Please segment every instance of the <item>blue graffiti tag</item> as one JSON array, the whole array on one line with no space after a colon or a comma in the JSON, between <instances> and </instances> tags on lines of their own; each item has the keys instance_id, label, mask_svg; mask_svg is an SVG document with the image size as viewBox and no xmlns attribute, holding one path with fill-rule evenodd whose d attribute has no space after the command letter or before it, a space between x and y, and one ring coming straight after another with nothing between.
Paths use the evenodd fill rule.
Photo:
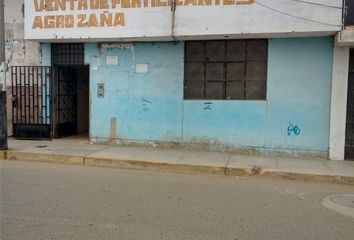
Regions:
<instances>
[{"instance_id":1,"label":"blue graffiti tag","mask_svg":"<svg viewBox=\"0 0 354 240\"><path fill-rule=\"evenodd\" d=\"M291 124L293 123L289 123L288 130L287 128L288 136L291 136L291 133L294 133L296 135L300 135L301 131L299 127L296 125Z\"/></svg>"}]
</instances>

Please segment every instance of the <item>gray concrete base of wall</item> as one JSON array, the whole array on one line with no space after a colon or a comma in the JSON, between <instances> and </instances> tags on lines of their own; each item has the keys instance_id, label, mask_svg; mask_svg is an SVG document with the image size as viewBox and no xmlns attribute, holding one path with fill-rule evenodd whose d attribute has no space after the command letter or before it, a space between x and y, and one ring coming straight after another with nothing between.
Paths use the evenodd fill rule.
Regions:
<instances>
[{"instance_id":1,"label":"gray concrete base of wall","mask_svg":"<svg viewBox=\"0 0 354 240\"><path fill-rule=\"evenodd\" d=\"M288 157L316 159L328 159L328 152L316 151L312 151L297 149L284 149L268 148L246 147L238 147L212 140L208 141L200 141L196 140L181 142L170 142L134 140L119 139L99 138L90 138L90 143L122 146L145 147L149 147L167 149L176 149L197 150L201 150L232 153L239 154L245 154L262 156L281 157Z\"/></svg>"}]
</instances>

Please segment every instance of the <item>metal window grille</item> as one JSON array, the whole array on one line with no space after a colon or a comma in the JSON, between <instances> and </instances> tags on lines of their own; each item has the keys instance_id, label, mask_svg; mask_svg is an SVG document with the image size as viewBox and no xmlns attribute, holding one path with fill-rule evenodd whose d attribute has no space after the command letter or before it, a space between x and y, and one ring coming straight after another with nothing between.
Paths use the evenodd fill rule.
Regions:
<instances>
[{"instance_id":1,"label":"metal window grille","mask_svg":"<svg viewBox=\"0 0 354 240\"><path fill-rule=\"evenodd\" d=\"M62 44L52 44L51 51L53 52L51 53L52 59L52 65L55 66L67 66L84 65L84 45L80 43L66 43Z\"/></svg>"},{"instance_id":2,"label":"metal window grille","mask_svg":"<svg viewBox=\"0 0 354 240\"><path fill-rule=\"evenodd\" d=\"M211 100L215 99L234 100L266 100L267 76L268 40L259 39L261 40L238 40L216 41L190 41L185 43L185 65L184 88L184 99L207 99Z\"/></svg>"},{"instance_id":3,"label":"metal window grille","mask_svg":"<svg viewBox=\"0 0 354 240\"><path fill-rule=\"evenodd\" d=\"M354 26L354 1L352 0L345 0L345 7L343 9L343 17L345 26Z\"/></svg>"}]
</instances>

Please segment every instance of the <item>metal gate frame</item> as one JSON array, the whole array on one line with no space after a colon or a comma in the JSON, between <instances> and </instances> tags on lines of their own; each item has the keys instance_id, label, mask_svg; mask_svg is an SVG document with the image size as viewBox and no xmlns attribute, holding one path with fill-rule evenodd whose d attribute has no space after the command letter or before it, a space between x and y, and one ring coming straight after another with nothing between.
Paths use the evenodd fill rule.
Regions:
<instances>
[{"instance_id":1,"label":"metal gate frame","mask_svg":"<svg viewBox=\"0 0 354 240\"><path fill-rule=\"evenodd\" d=\"M11 66L12 88L12 113L13 135L16 138L31 139L45 139L52 138L51 125L53 124L51 116L52 103L50 97L52 94L52 84L53 80L51 67L47 66Z\"/></svg>"},{"instance_id":2,"label":"metal gate frame","mask_svg":"<svg viewBox=\"0 0 354 240\"><path fill-rule=\"evenodd\" d=\"M12 113L13 134L14 138L23 139L51 139L69 135L76 133L77 117L76 77L74 68L62 66L11 66L12 88Z\"/></svg>"}]
</instances>

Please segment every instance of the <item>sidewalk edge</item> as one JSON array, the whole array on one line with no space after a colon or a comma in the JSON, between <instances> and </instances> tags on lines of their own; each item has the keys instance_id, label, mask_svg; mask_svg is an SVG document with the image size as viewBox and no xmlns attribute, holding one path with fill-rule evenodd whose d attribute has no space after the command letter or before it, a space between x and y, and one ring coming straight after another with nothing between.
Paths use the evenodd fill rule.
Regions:
<instances>
[{"instance_id":1,"label":"sidewalk edge","mask_svg":"<svg viewBox=\"0 0 354 240\"><path fill-rule=\"evenodd\" d=\"M72 155L48 153L38 153L19 151L11 151L0 151L0 159L43 162L56 163L102 167L106 167L126 169L147 170L153 170L179 173L198 174L214 174L228 176L243 176L268 177L295 180L332 183L354 185L354 176L335 175L297 172L283 171L274 169L257 167L253 166L247 167L232 167L222 166L196 165L181 163L152 162L136 160L110 159L85 156Z\"/></svg>"}]
</instances>

